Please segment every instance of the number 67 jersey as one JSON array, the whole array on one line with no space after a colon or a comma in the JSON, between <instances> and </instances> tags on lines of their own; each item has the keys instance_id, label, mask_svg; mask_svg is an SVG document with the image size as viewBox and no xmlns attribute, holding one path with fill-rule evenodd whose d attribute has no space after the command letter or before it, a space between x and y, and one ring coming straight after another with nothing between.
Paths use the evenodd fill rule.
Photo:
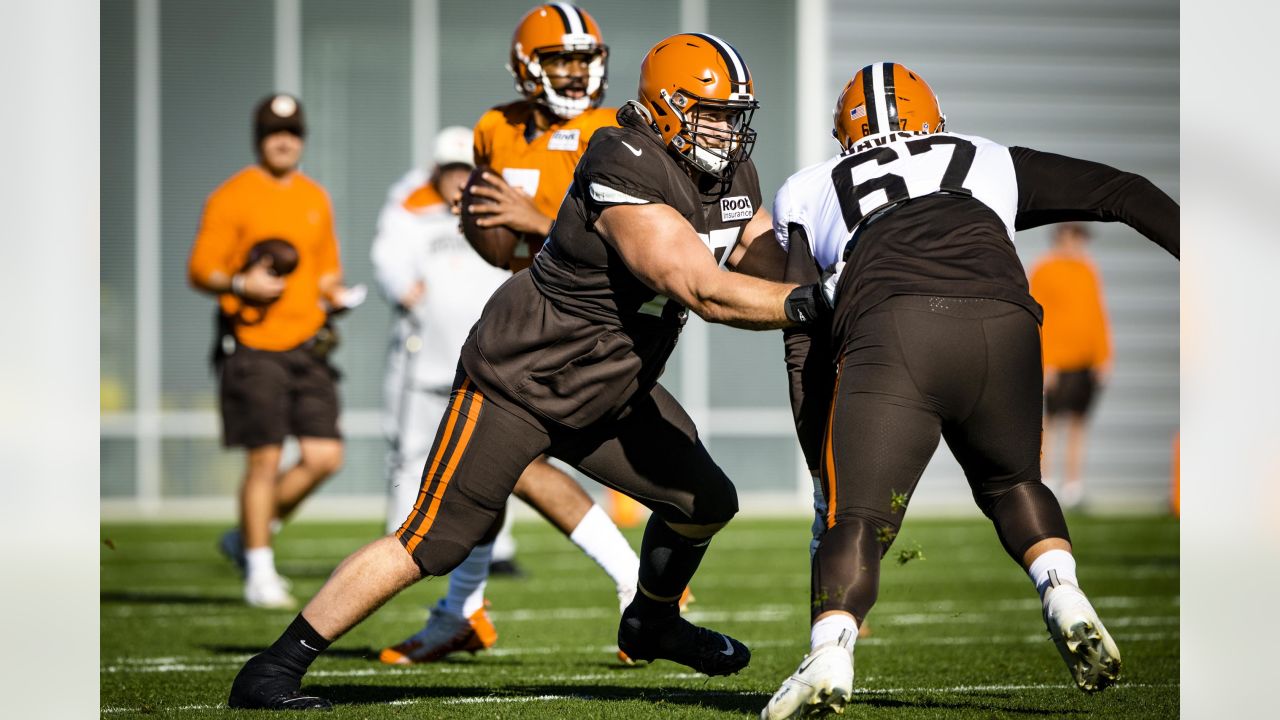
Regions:
<instances>
[{"instance_id":1,"label":"number 67 jersey","mask_svg":"<svg viewBox=\"0 0 1280 720\"><path fill-rule=\"evenodd\" d=\"M797 242L807 244L835 310L834 323L848 327L859 315L895 294L993 298L1019 304L1040 319L1042 310L1028 292L1026 276L1013 244L1015 231L1066 220L1123 221L1175 255L1179 254L1178 207L1171 198L1140 176L1097 163L1019 147L1006 147L984 138L944 132L930 133L903 131L862 137L849 151L794 173L777 193L773 208L775 234L785 250Z\"/></svg>"}]
</instances>

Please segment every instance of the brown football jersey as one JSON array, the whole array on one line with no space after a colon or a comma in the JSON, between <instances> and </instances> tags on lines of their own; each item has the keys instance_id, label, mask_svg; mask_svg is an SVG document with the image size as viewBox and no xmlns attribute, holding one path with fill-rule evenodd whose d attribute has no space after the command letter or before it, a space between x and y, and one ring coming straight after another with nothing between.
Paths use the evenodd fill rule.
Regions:
<instances>
[{"instance_id":1,"label":"brown football jersey","mask_svg":"<svg viewBox=\"0 0 1280 720\"><path fill-rule=\"evenodd\" d=\"M494 295L464 348L461 362L470 376L543 418L577 429L621 411L635 394L653 387L673 349L687 312L678 302L661 296L630 272L610 242L595 231L594 224L603 210L613 205L659 203L671 206L687 219L722 265L761 203L758 176L750 161L739 165L725 194L707 194L711 182L695 183L681 163L667 152L659 137L630 105L617 112L620 126L597 131L579 164L546 244L528 273L515 277Z\"/></svg>"}]
</instances>

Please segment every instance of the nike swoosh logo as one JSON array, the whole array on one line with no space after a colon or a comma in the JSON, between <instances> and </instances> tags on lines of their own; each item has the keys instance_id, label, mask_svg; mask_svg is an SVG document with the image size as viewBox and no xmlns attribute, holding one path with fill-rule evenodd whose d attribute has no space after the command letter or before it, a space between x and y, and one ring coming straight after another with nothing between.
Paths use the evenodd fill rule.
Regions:
<instances>
[{"instance_id":1,"label":"nike swoosh logo","mask_svg":"<svg viewBox=\"0 0 1280 720\"><path fill-rule=\"evenodd\" d=\"M728 638L722 635L721 636L725 643L726 649L720 651L720 653L726 656L732 656L735 652L735 650Z\"/></svg>"},{"instance_id":2,"label":"nike swoosh logo","mask_svg":"<svg viewBox=\"0 0 1280 720\"><path fill-rule=\"evenodd\" d=\"M313 650L311 651L319 652L318 649L311 646L304 640L300 640L300 644L308 649Z\"/></svg>"},{"instance_id":3,"label":"nike swoosh logo","mask_svg":"<svg viewBox=\"0 0 1280 720\"><path fill-rule=\"evenodd\" d=\"M622 142L635 156L639 157L642 153L642 151L637 149L633 147L628 143L624 140L620 142Z\"/></svg>"}]
</instances>

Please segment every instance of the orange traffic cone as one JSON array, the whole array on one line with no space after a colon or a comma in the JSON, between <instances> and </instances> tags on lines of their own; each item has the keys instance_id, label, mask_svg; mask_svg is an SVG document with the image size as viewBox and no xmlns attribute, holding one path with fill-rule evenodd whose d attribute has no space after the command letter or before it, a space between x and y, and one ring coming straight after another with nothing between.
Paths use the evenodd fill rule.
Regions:
<instances>
[{"instance_id":1,"label":"orange traffic cone","mask_svg":"<svg viewBox=\"0 0 1280 720\"><path fill-rule=\"evenodd\" d=\"M639 526L644 520L648 510L640 503L632 498L613 489L607 489L607 495L606 510L616 525L621 528L630 528Z\"/></svg>"}]
</instances>

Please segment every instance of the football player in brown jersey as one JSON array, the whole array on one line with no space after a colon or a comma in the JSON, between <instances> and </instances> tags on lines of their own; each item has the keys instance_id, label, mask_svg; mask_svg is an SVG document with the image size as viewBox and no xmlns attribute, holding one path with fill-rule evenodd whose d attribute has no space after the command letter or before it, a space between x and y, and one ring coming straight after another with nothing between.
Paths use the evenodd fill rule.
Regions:
<instances>
[{"instance_id":1,"label":"football player in brown jersey","mask_svg":"<svg viewBox=\"0 0 1280 720\"><path fill-rule=\"evenodd\" d=\"M618 111L619 127L598 130L577 167L549 238L528 272L519 272L493 295L464 347L448 413L441 421L415 509L395 534L371 543L347 558L273 646L248 661L231 686L230 707L329 707L328 701L301 692L301 677L320 652L397 592L425 577L444 575L458 565L496 522L521 472L539 455L555 456L605 485L634 497L652 510L642 543L637 592L621 617L618 646L634 659L675 661L708 675L732 675L751 660L747 646L725 635L690 623L680 615L677 604L714 536L737 512L736 490L701 442L691 418L658 382L689 310L708 321L759 330L819 320L828 309L817 284L801 286L764 279L780 276L785 259L773 236L771 215L761 208L758 178L749 157L753 142L754 82L739 52L718 37L683 33L658 42L643 58L638 99Z\"/></svg>"},{"instance_id":2,"label":"football player in brown jersey","mask_svg":"<svg viewBox=\"0 0 1280 720\"><path fill-rule=\"evenodd\" d=\"M473 204L466 210L476 215L479 229L501 225L519 234L519 241L502 256L480 253L493 264L516 271L527 268L547 234L576 167L593 134L601 127L616 126L616 109L600 107L606 89L608 50L597 22L587 11L566 3L548 3L533 8L519 21L512 37L508 66L522 99L489 109L473 129L475 166L488 168L488 187L476 184L470 191L489 202ZM614 583L620 607L625 607L635 594L639 558L610 518L570 476L540 456L527 466L512 493L530 505L601 566ZM488 536L449 577L449 589L418 632L380 652L381 662L395 664L434 662L454 652L483 650L493 645L498 635L485 609L484 593L496 544ZM481 242L464 223L474 247ZM631 659L619 653L625 663Z\"/></svg>"}]
</instances>

